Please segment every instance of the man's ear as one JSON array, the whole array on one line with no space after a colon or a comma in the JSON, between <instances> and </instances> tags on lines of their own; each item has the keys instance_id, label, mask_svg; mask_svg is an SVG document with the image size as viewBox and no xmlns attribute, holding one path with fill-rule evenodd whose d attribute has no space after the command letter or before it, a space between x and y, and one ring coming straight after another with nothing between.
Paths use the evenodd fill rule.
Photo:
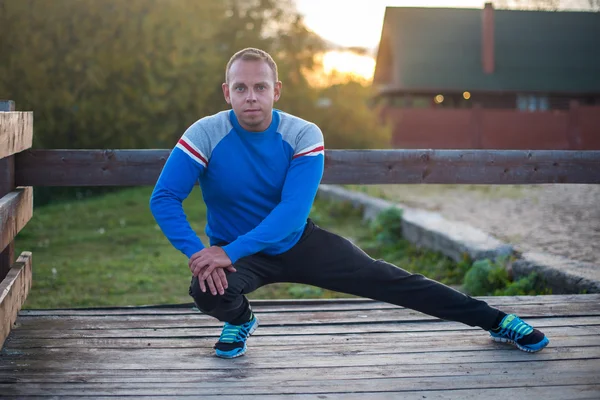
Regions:
<instances>
[{"instance_id":1,"label":"man's ear","mask_svg":"<svg viewBox=\"0 0 600 400\"><path fill-rule=\"evenodd\" d=\"M222 86L222 88L224 96L225 99L228 104L231 104L231 102L229 86L227 83L223 83Z\"/></svg>"},{"instance_id":2,"label":"man's ear","mask_svg":"<svg viewBox=\"0 0 600 400\"><path fill-rule=\"evenodd\" d=\"M274 101L278 101L281 95L282 83L283 82L279 81L275 83L274 90Z\"/></svg>"}]
</instances>

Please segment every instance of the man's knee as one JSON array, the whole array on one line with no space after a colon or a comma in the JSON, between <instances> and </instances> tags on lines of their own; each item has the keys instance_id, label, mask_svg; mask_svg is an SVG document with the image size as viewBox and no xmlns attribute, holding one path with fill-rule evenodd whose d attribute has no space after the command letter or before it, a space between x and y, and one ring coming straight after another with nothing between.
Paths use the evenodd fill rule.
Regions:
<instances>
[{"instance_id":1,"label":"man's knee","mask_svg":"<svg viewBox=\"0 0 600 400\"><path fill-rule=\"evenodd\" d=\"M202 292L200 287L198 278L194 276L192 279L189 289L189 294L193 299L197 307L202 311L206 313L209 313L217 307L218 301L218 296L212 295L210 291Z\"/></svg>"},{"instance_id":2,"label":"man's knee","mask_svg":"<svg viewBox=\"0 0 600 400\"><path fill-rule=\"evenodd\" d=\"M207 289L204 293L200 288L198 277L193 277L190 285L189 292L199 310L208 315L210 315L222 321L227 321L236 317L239 313L239 309L243 307L245 301L239 290L235 285L230 285L225 291L224 295L214 295Z\"/></svg>"}]
</instances>

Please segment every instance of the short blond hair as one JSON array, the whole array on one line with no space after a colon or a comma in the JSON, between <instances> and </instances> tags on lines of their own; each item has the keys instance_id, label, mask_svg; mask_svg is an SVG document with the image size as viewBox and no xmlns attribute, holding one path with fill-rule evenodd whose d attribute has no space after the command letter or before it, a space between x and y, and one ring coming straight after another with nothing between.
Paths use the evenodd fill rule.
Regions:
<instances>
[{"instance_id":1,"label":"short blond hair","mask_svg":"<svg viewBox=\"0 0 600 400\"><path fill-rule=\"evenodd\" d=\"M274 74L274 81L277 82L278 80L278 71L277 66L271 55L264 51L256 48L246 48L237 52L232 56L227 64L225 73L226 83L229 83L229 72L233 63L238 60L249 61L264 61L270 67Z\"/></svg>"}]
</instances>

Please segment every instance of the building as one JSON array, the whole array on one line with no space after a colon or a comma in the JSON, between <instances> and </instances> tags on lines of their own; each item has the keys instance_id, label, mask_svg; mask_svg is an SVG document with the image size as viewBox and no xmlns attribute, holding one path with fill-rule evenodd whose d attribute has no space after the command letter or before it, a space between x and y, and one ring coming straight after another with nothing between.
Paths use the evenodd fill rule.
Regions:
<instances>
[{"instance_id":1,"label":"building","mask_svg":"<svg viewBox=\"0 0 600 400\"><path fill-rule=\"evenodd\" d=\"M387 7L386 11L373 82L378 94L379 103L383 103L382 119L393 124L393 148L492 148L515 149L600 149L600 13L497 10L488 2L483 9L425 8Z\"/></svg>"}]
</instances>

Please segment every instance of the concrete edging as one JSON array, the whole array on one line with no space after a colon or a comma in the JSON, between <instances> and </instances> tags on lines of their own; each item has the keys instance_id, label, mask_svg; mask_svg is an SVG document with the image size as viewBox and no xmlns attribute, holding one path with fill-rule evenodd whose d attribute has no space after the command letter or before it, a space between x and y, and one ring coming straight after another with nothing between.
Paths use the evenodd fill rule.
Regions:
<instances>
[{"instance_id":1,"label":"concrete edging","mask_svg":"<svg viewBox=\"0 0 600 400\"><path fill-rule=\"evenodd\" d=\"M403 209L402 235L409 241L417 246L440 252L456 261L460 261L465 253L474 260L489 258L494 259L499 256L516 255L519 259L512 264L512 273L517 277L536 272L540 274L554 293L578 293L584 291L590 293L600 293L600 281L594 279L594 265L541 253L525 253L519 256L511 245L503 242L477 228L462 222L448 220L438 213L412 208L401 204L370 196L364 193L348 190L340 186L321 184L317 195L321 198L349 202L355 207L363 208L363 219L371 221L384 210L394 207Z\"/></svg>"}]
</instances>

